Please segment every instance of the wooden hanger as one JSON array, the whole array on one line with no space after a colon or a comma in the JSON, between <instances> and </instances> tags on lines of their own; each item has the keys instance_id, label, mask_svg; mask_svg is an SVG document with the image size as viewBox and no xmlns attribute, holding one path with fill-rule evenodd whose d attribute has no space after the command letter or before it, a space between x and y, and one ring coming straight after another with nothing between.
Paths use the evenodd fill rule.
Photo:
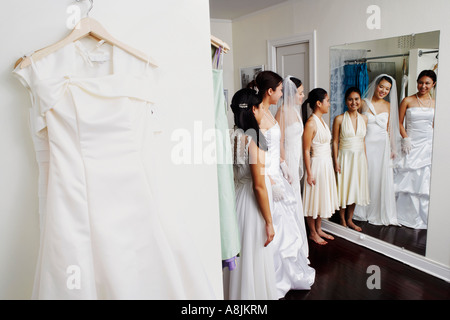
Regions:
<instances>
[{"instance_id":1,"label":"wooden hanger","mask_svg":"<svg viewBox=\"0 0 450 320\"><path fill-rule=\"evenodd\" d=\"M222 51L227 54L230 49L229 45L218 38L212 35L211 36L211 45L218 48L222 48Z\"/></svg>"},{"instance_id":2,"label":"wooden hanger","mask_svg":"<svg viewBox=\"0 0 450 320\"><path fill-rule=\"evenodd\" d=\"M94 19L87 17L80 20L79 22L69 35L55 44L39 50L32 54L31 58L36 61L49 55L69 44L87 36L92 36L100 40L104 40L107 43L118 47L130 54L150 64L155 67L158 67L155 61L144 53L137 50L123 43L111 36L101 24ZM32 63L30 57L24 57L17 60L15 67L19 64L21 68L25 68Z\"/></svg>"}]
</instances>

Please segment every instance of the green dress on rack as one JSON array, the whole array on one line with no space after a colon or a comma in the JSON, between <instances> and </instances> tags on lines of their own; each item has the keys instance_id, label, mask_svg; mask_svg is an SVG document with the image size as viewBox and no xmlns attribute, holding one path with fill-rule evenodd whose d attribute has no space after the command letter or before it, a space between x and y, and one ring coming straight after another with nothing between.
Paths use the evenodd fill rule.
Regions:
<instances>
[{"instance_id":1,"label":"green dress on rack","mask_svg":"<svg viewBox=\"0 0 450 320\"><path fill-rule=\"evenodd\" d=\"M235 194L234 183L233 162L229 131L223 87L223 70L217 69L213 69L213 79L215 110L215 127L217 131L216 142L217 167L219 200L221 239L222 261L230 261L240 253L240 240L235 205ZM232 269L232 264L226 264L229 268Z\"/></svg>"}]
</instances>

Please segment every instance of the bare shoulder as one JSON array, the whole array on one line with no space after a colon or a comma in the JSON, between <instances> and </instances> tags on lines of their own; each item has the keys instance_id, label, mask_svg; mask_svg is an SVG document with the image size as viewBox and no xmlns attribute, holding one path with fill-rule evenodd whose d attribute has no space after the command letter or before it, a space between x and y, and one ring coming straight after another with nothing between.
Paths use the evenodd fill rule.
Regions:
<instances>
[{"instance_id":1,"label":"bare shoulder","mask_svg":"<svg viewBox=\"0 0 450 320\"><path fill-rule=\"evenodd\" d=\"M405 97L402 101L403 104L404 102L407 106L411 105L416 98L415 99L415 95L413 95Z\"/></svg>"},{"instance_id":2,"label":"bare shoulder","mask_svg":"<svg viewBox=\"0 0 450 320\"><path fill-rule=\"evenodd\" d=\"M313 116L310 116L307 121L305 125L305 129L307 128L311 129L315 129L316 127L316 123L314 119L313 120Z\"/></svg>"},{"instance_id":3,"label":"bare shoulder","mask_svg":"<svg viewBox=\"0 0 450 320\"><path fill-rule=\"evenodd\" d=\"M343 120L344 114L339 114L341 115L336 116L334 119L333 123L340 124L341 124Z\"/></svg>"},{"instance_id":4,"label":"bare shoulder","mask_svg":"<svg viewBox=\"0 0 450 320\"><path fill-rule=\"evenodd\" d=\"M368 118L366 114L361 114L361 116L366 124L368 123Z\"/></svg>"}]
</instances>

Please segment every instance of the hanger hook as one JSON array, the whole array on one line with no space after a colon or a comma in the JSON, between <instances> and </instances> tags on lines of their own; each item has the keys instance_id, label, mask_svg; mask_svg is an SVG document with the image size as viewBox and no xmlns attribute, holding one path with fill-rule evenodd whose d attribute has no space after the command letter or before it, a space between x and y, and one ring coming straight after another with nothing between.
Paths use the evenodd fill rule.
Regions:
<instances>
[{"instance_id":1,"label":"hanger hook","mask_svg":"<svg viewBox=\"0 0 450 320\"><path fill-rule=\"evenodd\" d=\"M89 17L89 14L93 7L93 0L89 0L90 2L90 6L87 12L86 16ZM76 0L77 2L81 2L83 0Z\"/></svg>"}]
</instances>

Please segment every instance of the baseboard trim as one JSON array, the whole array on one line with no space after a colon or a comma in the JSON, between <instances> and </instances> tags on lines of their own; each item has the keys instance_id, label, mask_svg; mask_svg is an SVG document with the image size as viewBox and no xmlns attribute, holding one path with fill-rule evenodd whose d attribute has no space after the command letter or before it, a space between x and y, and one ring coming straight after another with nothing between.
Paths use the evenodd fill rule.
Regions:
<instances>
[{"instance_id":1,"label":"baseboard trim","mask_svg":"<svg viewBox=\"0 0 450 320\"><path fill-rule=\"evenodd\" d=\"M352 242L370 249L385 255L391 258L406 264L419 270L444 280L450 283L450 268L434 261L430 260L425 257L415 253L370 236L361 233L332 222L326 220L322 220L322 228L326 231Z\"/></svg>"}]
</instances>

